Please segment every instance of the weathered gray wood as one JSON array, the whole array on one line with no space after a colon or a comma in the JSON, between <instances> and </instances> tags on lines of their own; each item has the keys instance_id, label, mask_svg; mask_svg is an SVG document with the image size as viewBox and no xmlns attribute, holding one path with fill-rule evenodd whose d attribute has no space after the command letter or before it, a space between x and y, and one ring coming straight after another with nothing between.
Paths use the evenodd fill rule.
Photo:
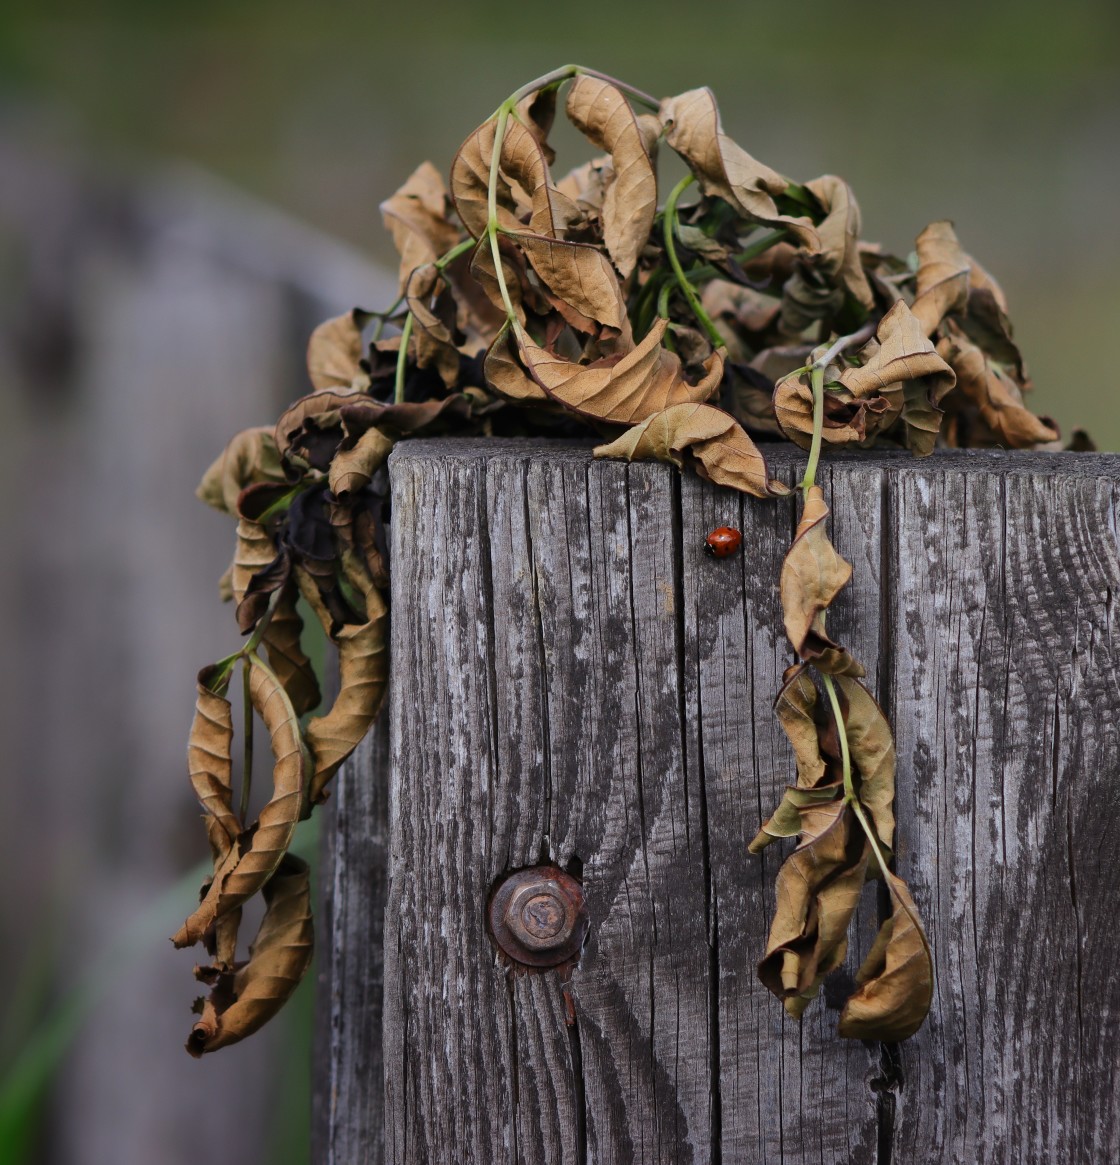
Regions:
<instances>
[{"instance_id":1,"label":"weathered gray wood","mask_svg":"<svg viewBox=\"0 0 1120 1165\"><path fill-rule=\"evenodd\" d=\"M745 846L792 773L792 758L769 707L789 657L777 602L777 570L793 529L793 504L741 498L660 466L592 462L587 450L550 442L408 442L393 455L393 690L391 706L389 903L385 928L386 1161L645 1161L805 1162L1114 1160L1120 1152L1120 1108L1109 1067L1120 1020L1117 943L1109 931L1117 800L1116 653L1111 636L1118 563L1115 510L1120 457L957 453L917 463L904 456L832 457L821 477L834 508L833 539L856 571L829 624L854 647L897 727L899 758L899 857L936 951L937 997L928 1027L901 1048L840 1041L825 1001L793 1024L757 982L780 853L751 858ZM570 985L576 1021L569 1029L555 972L509 978L487 942L483 916L488 887L504 870L547 858L582 870L593 926ZM743 529L746 554L719 562L701 554L703 534L718 523ZM847 963L855 969L874 930L877 906L869 888ZM336 896L372 875L369 855L335 869ZM352 918L347 941L369 944L378 920ZM792 481L802 455L775 451L773 469ZM384 779L361 761L346 778Z\"/></svg>"}]
</instances>

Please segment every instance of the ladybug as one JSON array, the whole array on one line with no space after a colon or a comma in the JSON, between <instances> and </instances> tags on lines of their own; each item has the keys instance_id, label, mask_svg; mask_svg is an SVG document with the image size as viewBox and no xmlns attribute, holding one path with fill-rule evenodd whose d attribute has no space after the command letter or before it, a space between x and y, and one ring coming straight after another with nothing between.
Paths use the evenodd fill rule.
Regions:
<instances>
[{"instance_id":1,"label":"ladybug","mask_svg":"<svg viewBox=\"0 0 1120 1165\"><path fill-rule=\"evenodd\" d=\"M739 530L728 527L719 527L708 534L705 540L705 550L710 555L722 558L732 555L739 549L742 543L742 535Z\"/></svg>"}]
</instances>

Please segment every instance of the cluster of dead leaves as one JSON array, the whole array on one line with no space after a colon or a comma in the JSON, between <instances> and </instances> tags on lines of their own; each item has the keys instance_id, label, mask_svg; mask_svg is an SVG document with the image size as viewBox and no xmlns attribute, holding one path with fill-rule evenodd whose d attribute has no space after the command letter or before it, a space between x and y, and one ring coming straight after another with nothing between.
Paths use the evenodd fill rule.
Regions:
<instances>
[{"instance_id":1,"label":"cluster of dead leaves","mask_svg":"<svg viewBox=\"0 0 1120 1165\"><path fill-rule=\"evenodd\" d=\"M396 441L417 435L598 435L600 457L659 458L761 498L790 492L770 477L756 438L811 441L814 397L806 369L817 346L854 331L865 341L826 368L822 439L831 444L894 443L925 455L938 444L1049 447L1058 430L1022 404L1028 381L997 283L962 250L947 222L924 230L909 261L862 241L859 208L846 183L832 175L797 185L754 159L724 133L712 92L701 88L660 102L591 72L569 67L523 89L467 137L451 164L448 182L425 162L381 208L400 257L398 300L384 313L356 310L320 325L309 342L308 371L313 391L289 407L275 427L240 432L206 474L199 496L236 520L236 549L222 587L248 645L200 673L189 765L212 850L213 872L175 944L203 943L211 961L195 973L210 989L187 1047L197 1055L242 1039L282 1006L310 963L311 925L306 867L286 854L297 822L325 798L329 781L375 718L388 681L387 457ZM779 697L779 714L798 754L799 780L755 843L800 833L802 840L779 880L779 911L761 975L796 1013L844 953L844 934L874 843L853 823L864 806L885 853L890 848L893 759L889 727L857 677L860 667L824 633L824 611L844 580L826 539L820 495L812 492L781 583L788 628L801 661ZM912 1027L922 992L906 969L924 937L904 887L889 874L896 908L841 1022L844 1034L902 1033ZM267 726L273 748L272 795L255 819L234 808L230 679L243 667L247 705ZM314 619L338 649L339 685L330 710L311 717L321 693L303 642L305 616ZM549 139L563 83L565 113L596 155L556 179ZM840 687L858 798L844 793L837 730L805 668L810 664ZM682 209L659 193L656 156L666 147L682 158L700 197ZM246 963L237 959L241 906L260 890L267 909Z\"/></svg>"},{"instance_id":2,"label":"cluster of dead leaves","mask_svg":"<svg viewBox=\"0 0 1120 1165\"><path fill-rule=\"evenodd\" d=\"M826 610L851 578L851 567L832 546L826 528L829 511L819 486L807 489L802 517L782 569L780 587L786 633L800 661L788 670L775 705L778 719L793 747L798 777L748 848L756 854L779 838L799 837L799 844L779 870L776 889L777 907L759 977L782 1000L788 1013L797 1018L816 995L825 976L844 963L849 927L866 879L881 875L889 888L892 910L856 977L857 988L844 1005L838 1026L841 1036L888 1041L904 1039L919 1029L932 999L932 963L924 929L905 883L888 868L894 832L895 751L891 729L881 708L861 681L865 670L845 648L826 634ZM820 674L827 700L811 677L810 666Z\"/></svg>"}]
</instances>

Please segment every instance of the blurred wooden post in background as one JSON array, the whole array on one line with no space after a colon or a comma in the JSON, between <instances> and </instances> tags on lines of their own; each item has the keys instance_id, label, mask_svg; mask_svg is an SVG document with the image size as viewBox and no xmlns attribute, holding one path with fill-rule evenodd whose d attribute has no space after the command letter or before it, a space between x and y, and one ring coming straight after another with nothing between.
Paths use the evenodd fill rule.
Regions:
<instances>
[{"instance_id":1,"label":"blurred wooden post in background","mask_svg":"<svg viewBox=\"0 0 1120 1165\"><path fill-rule=\"evenodd\" d=\"M793 774L792 756L770 709L788 653L775 586L794 523L793 503L745 499L659 465L594 462L586 449L546 443L422 441L393 453L393 678L388 727L346 769L338 790L332 949L336 1005L319 1073L329 1125L317 1159L341 1165L357 1161L783 1163L1110 1161L1120 1159L1120 1101L1113 1075L1120 1020L1115 874L1120 837L1120 645L1117 641L1119 456L957 452L918 462L900 454L829 459L820 477L833 506L833 539L855 572L829 623L856 652L896 727L899 756L898 861L926 921L936 960L936 998L927 1026L903 1046L861 1045L834 1035L841 982L831 982L800 1024L788 1020L754 975L766 939L779 853L750 857L745 847ZM582 874L592 929L570 984L575 1023L569 1023L556 972L507 977L487 936L483 915L494 878L546 858ZM701 554L704 533L724 523L743 529L746 554L720 561ZM875 890L869 889L847 968L858 967L876 923ZM771 468L793 482L801 455L777 452ZM377 1004L384 948L384 1017ZM390 828L376 824L388 799Z\"/></svg>"},{"instance_id":2,"label":"blurred wooden post in background","mask_svg":"<svg viewBox=\"0 0 1120 1165\"><path fill-rule=\"evenodd\" d=\"M313 325L352 306L392 300L392 280L343 246L195 171L172 169L125 180L31 132L20 138L5 124L0 139L0 239L3 249L0 373L5 425L0 613L5 670L0 712L7 811L0 818L8 891L0 896L5 1011L17 1006L11 983L41 947L33 972L48 999L80 982L96 959L207 851L184 763L194 692L193 669L228 652L239 638L231 613L219 603L216 583L232 552L232 524L192 497L199 476L236 430L272 421L285 404L309 390L302 352ZM199 1159L278 1162L278 1080L292 1064L283 1026L198 1065L182 1051L197 993L190 953L173 951L163 932L145 934L82 1031L54 1088L44 1162L186 1165Z\"/></svg>"}]
</instances>

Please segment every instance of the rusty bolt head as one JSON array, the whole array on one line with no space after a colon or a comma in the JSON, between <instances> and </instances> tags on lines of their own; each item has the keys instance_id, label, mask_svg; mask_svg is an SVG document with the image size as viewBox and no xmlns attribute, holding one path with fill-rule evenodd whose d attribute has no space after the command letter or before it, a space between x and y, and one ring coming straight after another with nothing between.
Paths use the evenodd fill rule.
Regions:
<instances>
[{"instance_id":1,"label":"rusty bolt head","mask_svg":"<svg viewBox=\"0 0 1120 1165\"><path fill-rule=\"evenodd\" d=\"M516 871L505 877L492 894L488 911L491 934L499 949L512 961L527 966L543 968L555 967L575 959L582 948L588 925L582 886L578 880L556 867L540 866Z\"/></svg>"}]
</instances>

